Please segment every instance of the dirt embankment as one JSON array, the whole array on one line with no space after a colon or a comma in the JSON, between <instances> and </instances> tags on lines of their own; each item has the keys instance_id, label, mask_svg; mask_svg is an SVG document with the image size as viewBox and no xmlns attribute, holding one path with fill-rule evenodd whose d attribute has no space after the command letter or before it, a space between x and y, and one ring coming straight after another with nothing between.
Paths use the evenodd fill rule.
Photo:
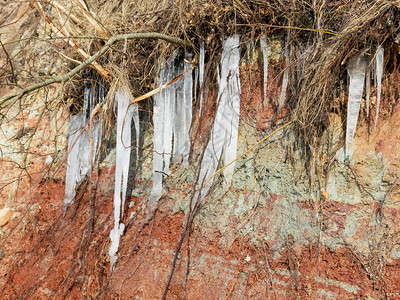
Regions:
<instances>
[{"instance_id":1,"label":"dirt embankment","mask_svg":"<svg viewBox=\"0 0 400 300\"><path fill-rule=\"evenodd\" d=\"M174 271L166 299L385 299L400 299L400 187L397 183L400 176L400 137L399 74L394 71L384 76L380 117L376 131L373 124L376 103L375 88L371 94L371 114L368 121L363 104L350 162L343 157L343 108L346 104L346 93L337 93L338 110L330 113L332 128L326 129L331 143L324 155L312 156L305 168L303 151L308 145L292 150L297 138L290 129L277 133L266 142L237 161L232 187L228 191L222 190L220 177L216 177L211 193L196 215L175 258L186 224L190 197L196 172L193 167L183 170L177 167L166 180L164 194L154 218L143 223L152 183L151 126L144 138L144 147L140 172L131 177L129 205L124 217L126 230L120 244L119 259L112 275L109 269L109 234L113 226L113 194L115 163L115 152L109 151L107 158L95 170L88 181L80 187L74 204L63 217L62 208L64 192L68 130L68 109L61 104L56 126L53 118L43 118L34 105L16 117L11 113L1 127L0 142L2 147L0 205L12 207L15 211L11 219L0 228L0 284L3 288L1 294L3 299L115 299L161 299L174 266ZM241 117L238 154L243 153L273 129L288 112L284 108L278 117L274 114L280 89L283 66L280 50L284 43L275 40L270 46L272 52L267 95L262 93L262 73L257 55L241 65ZM211 104L203 114L208 119L203 122L195 120L193 130L193 161L200 153L214 112ZM20 36L26 28L26 19L19 18L28 4L14 8L15 33ZM27 143L35 151L27 161L24 150ZM39 134L30 142L32 131ZM45 99L44 95L38 94L36 99Z\"/></svg>"},{"instance_id":2,"label":"dirt embankment","mask_svg":"<svg viewBox=\"0 0 400 300\"><path fill-rule=\"evenodd\" d=\"M161 200L161 205L154 218L143 225L144 209L150 192L151 180L151 155L143 163L144 169L135 179L129 209L124 217L127 228L120 245L119 260L110 278L108 252L110 231L113 227L112 210L114 167L112 155L92 177L92 184L82 185L74 206L70 208L66 216L62 217L62 206L65 170L51 179L45 179L31 191L30 202L24 204L16 201L18 213L2 230L1 284L5 298L85 298L158 299L163 295L173 264L175 268L167 299L293 299L377 298L384 297L392 299L400 298L399 276L400 248L397 243L399 236L399 186L392 186L400 175L400 158L397 150L400 140L400 120L397 105L393 111L380 119L378 129L369 133L363 126L357 133L352 161L348 166L339 150L331 160L330 173L322 190L310 192L306 174L298 173L295 168L301 164L291 162L284 153L291 142L286 133L278 134L255 152L249 154L238 161L233 185L229 191L222 193L217 181L209 198L199 211L175 261L174 256L184 229L189 198L192 185L190 171L174 171L166 182L167 191ZM239 148L240 154L264 136L269 125L266 121L273 108L262 104L260 84L250 79L247 66L242 67L242 113ZM260 78L257 66L252 66L252 78ZM332 133L340 137L341 127L332 128Z\"/></svg>"}]
</instances>

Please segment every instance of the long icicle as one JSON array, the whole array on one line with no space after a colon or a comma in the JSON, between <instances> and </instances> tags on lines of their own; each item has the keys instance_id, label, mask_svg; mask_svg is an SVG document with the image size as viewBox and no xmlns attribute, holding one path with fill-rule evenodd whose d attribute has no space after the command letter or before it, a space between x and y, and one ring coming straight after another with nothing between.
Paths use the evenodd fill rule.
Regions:
<instances>
[{"instance_id":1,"label":"long icicle","mask_svg":"<svg viewBox=\"0 0 400 300\"><path fill-rule=\"evenodd\" d=\"M134 113L134 106L128 107L131 97L130 93L124 90L116 91L115 100L117 103L117 126L116 149L115 189L114 192L114 227L110 233L111 243L109 251L110 259L110 270L112 271L117 259L117 250L118 252L120 238L124 231L125 226L121 221L124 211L129 171L131 136L131 123Z\"/></svg>"},{"instance_id":2,"label":"long icicle","mask_svg":"<svg viewBox=\"0 0 400 300\"><path fill-rule=\"evenodd\" d=\"M170 173L170 166L173 148L173 137L175 113L175 100L176 96L175 83L161 90L161 95L163 103L163 128L164 132L163 139L164 137L163 146L163 158L164 162L163 171L166 175ZM175 68L174 64L175 60L175 54L166 65L165 68L165 78L163 81L168 82L174 78L175 72Z\"/></svg>"},{"instance_id":3,"label":"long icicle","mask_svg":"<svg viewBox=\"0 0 400 300\"><path fill-rule=\"evenodd\" d=\"M209 180L206 185L204 183L217 169L222 153L225 147L225 157L224 162L236 157L238 121L239 121L240 95L239 66L240 51L239 46L239 36L235 35L224 40L221 62L221 75L217 76L219 87L218 97L219 101L215 119L211 133L210 140L206 148L201 164L199 178L197 185L198 189L193 199L197 199L192 204L193 209L196 205L197 201L201 201L207 193L211 186L213 180ZM224 169L224 175L226 182L226 186L230 185L232 178L234 168L234 164L231 164L228 170ZM232 151L232 153L227 152Z\"/></svg>"},{"instance_id":4,"label":"long icicle","mask_svg":"<svg viewBox=\"0 0 400 300\"><path fill-rule=\"evenodd\" d=\"M289 44L289 38L287 37L285 41L285 48L284 52L285 60L285 69L284 69L282 85L279 101L278 113L280 112L284 104L286 98L287 86L288 88L289 72L290 60L289 55L290 57Z\"/></svg>"},{"instance_id":5,"label":"long icicle","mask_svg":"<svg viewBox=\"0 0 400 300\"><path fill-rule=\"evenodd\" d=\"M190 150L190 130L192 119L192 110L193 92L193 88L192 71L187 71L184 76L183 89L183 103L179 104L180 110L183 116L184 124L183 136L181 137L183 141L182 144L183 149L180 154L184 157L182 161L184 167L188 167L188 158ZM184 70L191 70L192 65L191 67L190 63L184 62ZM186 52L186 61L192 61L192 55Z\"/></svg>"},{"instance_id":6,"label":"long icicle","mask_svg":"<svg viewBox=\"0 0 400 300\"><path fill-rule=\"evenodd\" d=\"M231 44L226 41L225 45L227 53L221 60L221 67L224 68L223 73L227 70L229 74L222 74L223 76L228 75L222 80L227 80L226 85L228 90L224 91L222 90L221 100L224 104L223 111L224 118L226 118L225 129L224 165L227 164L236 158L237 150L239 126L240 104L240 83L239 70L240 60L239 35L232 36ZM225 185L225 189L231 186L235 165L233 164L224 169Z\"/></svg>"},{"instance_id":7,"label":"long icicle","mask_svg":"<svg viewBox=\"0 0 400 300\"><path fill-rule=\"evenodd\" d=\"M149 202L146 214L147 213L152 213L156 205L162 194L162 183L163 161L164 127L163 121L164 115L164 101L162 96L166 89L162 89L160 93L155 94L154 98L153 115L153 125L154 129L153 142L153 184ZM159 75L158 84L161 86L165 77L165 69L161 69Z\"/></svg>"},{"instance_id":8,"label":"long icicle","mask_svg":"<svg viewBox=\"0 0 400 300\"><path fill-rule=\"evenodd\" d=\"M158 81L160 93L155 94L155 103L153 109L153 118L154 132L153 143L154 147L153 162L153 186L146 212L148 214L153 212L162 193L162 184L163 174L170 174L170 169L171 157L173 162L181 161L183 156L183 166L187 166L190 147L190 138L189 134L192 117L193 80L192 75L193 66L189 63L176 63L177 52L174 54L160 71ZM190 61L192 56L186 53L186 60ZM164 83L169 81L169 85Z\"/></svg>"},{"instance_id":9,"label":"long icicle","mask_svg":"<svg viewBox=\"0 0 400 300\"><path fill-rule=\"evenodd\" d=\"M68 142L68 152L67 167L65 183L65 195L63 205L65 215L66 207L72 203L74 198L75 198L77 185L80 180L80 165L78 157L79 157L79 152L80 134L83 127L82 116L81 114L77 115L70 115L70 132Z\"/></svg>"},{"instance_id":10,"label":"long icicle","mask_svg":"<svg viewBox=\"0 0 400 300\"><path fill-rule=\"evenodd\" d=\"M204 67L205 55L204 40L201 44L200 48L199 63L199 81L200 95L199 100L200 104L199 109L199 115L201 115L202 107L203 103L204 89L205 89L204 84Z\"/></svg>"},{"instance_id":11,"label":"long icicle","mask_svg":"<svg viewBox=\"0 0 400 300\"><path fill-rule=\"evenodd\" d=\"M268 69L268 47L267 40L265 35L262 35L260 38L260 45L263 56L263 88L264 96L263 94L264 99L263 100L265 104L266 102L267 89Z\"/></svg>"},{"instance_id":12,"label":"long icicle","mask_svg":"<svg viewBox=\"0 0 400 300\"><path fill-rule=\"evenodd\" d=\"M88 81L85 81L84 96L84 105L83 110L76 115L71 115L70 120L70 133L68 141L68 155L66 176L65 183L65 195L63 205L64 215L66 212L66 207L73 203L78 185L82 182L91 169L93 164L97 158L98 149L101 141L101 125L98 118L96 117L92 120L93 148L93 158L91 159L90 131L86 129L91 120L87 116L91 114L96 103L103 101L103 95L97 95L96 93L95 84L88 84Z\"/></svg>"},{"instance_id":13,"label":"long icicle","mask_svg":"<svg viewBox=\"0 0 400 300\"><path fill-rule=\"evenodd\" d=\"M367 116L368 120L369 120L369 116L370 106L370 98L371 80L371 72L370 67L368 64L366 71L366 108ZM369 125L369 121L368 122Z\"/></svg>"},{"instance_id":14,"label":"long icicle","mask_svg":"<svg viewBox=\"0 0 400 300\"><path fill-rule=\"evenodd\" d=\"M354 136L357 124L359 112L363 91L366 70L367 68L367 63L364 52L351 60L347 69L350 78L348 102L347 113L346 136L346 156L350 156L350 149Z\"/></svg>"},{"instance_id":15,"label":"long icicle","mask_svg":"<svg viewBox=\"0 0 400 300\"><path fill-rule=\"evenodd\" d=\"M382 80L383 70L384 52L384 48L380 46L377 50L376 59L375 57L376 65L376 75L377 95L377 104L375 122L375 129L376 129L379 113L380 104L381 96L381 90Z\"/></svg>"},{"instance_id":16,"label":"long icicle","mask_svg":"<svg viewBox=\"0 0 400 300\"><path fill-rule=\"evenodd\" d=\"M186 53L186 62L181 62L173 75L174 76L183 72L184 72L184 76L175 82L172 90L175 101L175 109L173 123L173 127L174 131L173 136L174 145L173 154L173 162L176 163L183 162L183 166L187 166L190 147L190 136L189 136L192 117L193 80L192 77L192 68L190 63L188 63L192 58L190 54Z\"/></svg>"},{"instance_id":17,"label":"long icicle","mask_svg":"<svg viewBox=\"0 0 400 300\"><path fill-rule=\"evenodd\" d=\"M172 163L180 163L184 148L183 144L184 142L185 123L183 107L184 101L184 93L183 86L184 78L180 78L174 85L173 89L171 89L172 99L174 103L174 107L173 130L173 156ZM173 77L177 74L181 73L184 69L183 62L179 62L175 67L172 75Z\"/></svg>"}]
</instances>

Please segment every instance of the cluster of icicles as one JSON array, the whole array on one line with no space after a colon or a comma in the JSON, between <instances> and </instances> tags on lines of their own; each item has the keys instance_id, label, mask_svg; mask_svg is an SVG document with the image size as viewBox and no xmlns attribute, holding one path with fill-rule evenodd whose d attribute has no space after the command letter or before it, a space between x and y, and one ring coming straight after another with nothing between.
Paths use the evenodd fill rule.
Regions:
<instances>
[{"instance_id":1,"label":"cluster of icicles","mask_svg":"<svg viewBox=\"0 0 400 300\"><path fill-rule=\"evenodd\" d=\"M384 47L378 46L373 60L369 59L366 53L367 50L354 57L349 63L347 69L350 81L349 84L349 91L347 113L346 138L346 147L347 155L349 155L351 145L355 134L359 112L364 88L364 81L366 86L366 103L367 117L369 116L370 104L371 73L375 75L373 76L377 90L377 97L375 123L375 129L377 124L378 119L381 94L381 88L383 71L384 55Z\"/></svg>"},{"instance_id":2,"label":"cluster of icicles","mask_svg":"<svg viewBox=\"0 0 400 300\"><path fill-rule=\"evenodd\" d=\"M82 182L90 171L92 166L95 162L97 152L100 147L101 137L101 124L99 124L99 119L96 117L90 125L91 126L90 130L85 130L85 128L89 122L90 115L96 104L104 99L104 90L102 86L85 81L84 94L84 104L83 108L78 114L70 116L70 131L68 143L68 155L66 176L65 185L64 212L67 206L71 204L75 198L77 186ZM91 147L91 138L93 143L93 147Z\"/></svg>"},{"instance_id":3,"label":"cluster of icicles","mask_svg":"<svg viewBox=\"0 0 400 300\"><path fill-rule=\"evenodd\" d=\"M170 174L170 164L180 162L182 167L187 167L190 148L190 131L192 119L192 99L196 97L195 92L199 86L199 112L207 98L207 90L204 84L204 69L205 51L203 43L200 48L199 65L195 72L193 81L191 54L185 53L185 61L179 61L175 55L165 62L156 81L160 87L171 81L180 75L185 74L177 80L163 88L154 98L153 117L154 132L153 143L153 185L148 206L148 212L153 210L162 195L163 175ZM234 35L224 40L218 80L218 106L209 142L206 147L202 161L192 209L204 199L212 184L212 177L221 161L223 165L231 164L224 169L225 187L229 187L232 181L237 150L240 109L240 80L239 75L240 53L240 36ZM136 143L138 147L139 127L138 106L129 104L132 97L129 91L122 89L115 93L115 102L117 110L116 168L115 172L114 215L115 227L110 231L111 245L109 250L111 270L116 262L120 239L125 227L121 220L124 208L128 181L131 139L131 125L133 119L136 131ZM80 114L71 116L71 129L68 145L69 149L64 207L72 203L76 193L76 188L90 171L100 145L101 127L100 121L95 118L90 131L83 130L88 123L88 117L94 106L93 87L86 87L84 98L84 109ZM349 149L354 136L365 78L367 89L366 93L367 107L369 109L370 66L363 52L349 63L348 72L350 78L346 138L346 149ZM383 64L383 47L377 50L375 61L375 70L377 90L377 105L379 109ZM266 96L268 71L268 57L267 38L261 35L260 44L264 62L264 80L263 89ZM284 104L288 82L288 67L284 70L281 93L279 99L279 111ZM287 67L289 65L289 51L288 40L286 40L284 53ZM99 88L98 96L99 102L104 98L103 89ZM93 150L89 151L91 137L93 142Z\"/></svg>"}]
</instances>

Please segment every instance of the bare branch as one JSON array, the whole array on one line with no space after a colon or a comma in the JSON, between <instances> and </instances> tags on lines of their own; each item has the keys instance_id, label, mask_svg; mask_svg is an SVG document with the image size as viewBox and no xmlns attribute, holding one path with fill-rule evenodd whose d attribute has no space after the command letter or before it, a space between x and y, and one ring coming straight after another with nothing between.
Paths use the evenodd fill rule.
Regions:
<instances>
[{"instance_id":1,"label":"bare branch","mask_svg":"<svg viewBox=\"0 0 400 300\"><path fill-rule=\"evenodd\" d=\"M149 32L145 33L132 33L117 35L109 38L101 50L100 50L63 76L57 76L42 82L27 87L16 93L9 94L1 98L0 99L0 109L4 108L11 104L14 98L18 98L31 92L46 86L56 83L64 83L71 79L74 76L101 56L114 44L119 41L123 40L142 39L160 39L171 43L180 45L186 48L191 46L189 43L179 38L169 36L164 34L153 32Z\"/></svg>"},{"instance_id":2,"label":"bare branch","mask_svg":"<svg viewBox=\"0 0 400 300\"><path fill-rule=\"evenodd\" d=\"M81 25L83 23L82 20L72 13L73 12L69 10L57 2L55 1L49 1L49 4L53 6L61 12L63 13L69 18L77 24Z\"/></svg>"},{"instance_id":3,"label":"bare branch","mask_svg":"<svg viewBox=\"0 0 400 300\"><path fill-rule=\"evenodd\" d=\"M66 37L66 34L61 31L53 22L49 17L47 17L41 4L36 0L31 0L31 1L33 5L38 11L45 20L56 34L61 37ZM89 54L88 54L79 46L73 40L69 39L65 39L67 43L85 59L89 59ZM95 61L94 60L91 64L94 69L104 78L109 81L109 72L103 68L100 64Z\"/></svg>"}]
</instances>

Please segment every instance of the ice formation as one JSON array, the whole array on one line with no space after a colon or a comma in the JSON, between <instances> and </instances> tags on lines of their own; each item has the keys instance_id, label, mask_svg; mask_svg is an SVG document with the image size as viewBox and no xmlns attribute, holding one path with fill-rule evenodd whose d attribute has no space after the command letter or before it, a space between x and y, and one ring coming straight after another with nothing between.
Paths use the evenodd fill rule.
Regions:
<instances>
[{"instance_id":1,"label":"ice formation","mask_svg":"<svg viewBox=\"0 0 400 300\"><path fill-rule=\"evenodd\" d=\"M110 233L111 243L109 251L110 259L110 269L112 270L117 258L116 252L117 253L119 246L120 237L123 233L125 227L121 220L123 216L129 173L131 145L131 127L132 119L134 120L136 131L136 138L138 141L139 124L138 107L135 105L128 106L132 97L128 91L124 90L120 90L115 93L115 100L117 107L117 125L116 148L115 188L114 193L114 227Z\"/></svg>"},{"instance_id":2,"label":"ice formation","mask_svg":"<svg viewBox=\"0 0 400 300\"><path fill-rule=\"evenodd\" d=\"M204 42L202 42L200 47L199 64L199 69L198 67L199 73L199 79L200 95L199 100L200 104L199 109L199 116L201 113L203 102L204 88L205 90L204 83L204 71L205 53Z\"/></svg>"},{"instance_id":3,"label":"ice formation","mask_svg":"<svg viewBox=\"0 0 400 300\"><path fill-rule=\"evenodd\" d=\"M290 61L289 57L290 55L288 38L287 37L285 44L284 57L285 55L285 69L284 69L282 85L281 91L279 99L279 104L278 111L279 113L284 104L286 98L286 94L288 85L289 75L289 71Z\"/></svg>"},{"instance_id":4,"label":"ice formation","mask_svg":"<svg viewBox=\"0 0 400 300\"><path fill-rule=\"evenodd\" d=\"M221 62L221 74L219 78L219 91L218 96L219 102L213 127L211 133L210 139L205 151L202 161L198 184L197 188L203 187L194 195L196 200L199 195L201 200L207 193L212 183L211 177L217 169L220 159L224 153L223 163L225 165L231 162L236 158L237 148L239 122L240 102L240 90L239 67L240 57L239 38L238 34L228 38L224 41ZM224 169L224 176L226 183L226 187L230 186L232 179L235 164L233 163Z\"/></svg>"},{"instance_id":5,"label":"ice formation","mask_svg":"<svg viewBox=\"0 0 400 300\"><path fill-rule=\"evenodd\" d=\"M378 47L376 56L375 60L376 64L376 75L377 95L377 105L375 121L375 130L377 123L378 119L379 111L381 96L381 87L383 70L384 50L384 48L380 46L381 47Z\"/></svg>"},{"instance_id":6,"label":"ice formation","mask_svg":"<svg viewBox=\"0 0 400 300\"><path fill-rule=\"evenodd\" d=\"M347 69L350 79L347 112L346 139L346 147L347 155L349 155L349 151L353 140L357 124L359 112L363 91L366 69L367 71L367 60L364 53L362 53L351 60Z\"/></svg>"},{"instance_id":7,"label":"ice formation","mask_svg":"<svg viewBox=\"0 0 400 300\"><path fill-rule=\"evenodd\" d=\"M366 74L366 107L367 117L369 117L370 103L370 97L371 79L371 72L369 64L367 67Z\"/></svg>"},{"instance_id":8,"label":"ice formation","mask_svg":"<svg viewBox=\"0 0 400 300\"><path fill-rule=\"evenodd\" d=\"M84 92L84 103L83 110L78 113L78 114L70 116L70 132L68 142L68 152L67 167L65 183L65 195L63 205L65 214L66 207L72 203L75 196L77 187L83 180L89 172L97 156L98 148L100 147L101 137L101 124L99 124L99 119L95 117L89 127L90 130L84 130L85 126L89 123L90 114L97 103L102 101L104 97L104 92L102 87L95 84L85 87ZM90 138L92 133L93 149L91 149Z\"/></svg>"},{"instance_id":9,"label":"ice formation","mask_svg":"<svg viewBox=\"0 0 400 300\"><path fill-rule=\"evenodd\" d=\"M162 95L166 92L166 88L159 93L154 96L153 117L154 136L153 137L153 185L150 197L149 206L154 206L157 202L161 196L162 190L162 183L163 161L164 159L163 154L164 132L164 126L163 122L164 116L164 103L162 97ZM159 84L160 86L164 83L160 80L164 79L166 70L162 69L159 75Z\"/></svg>"},{"instance_id":10,"label":"ice formation","mask_svg":"<svg viewBox=\"0 0 400 300\"><path fill-rule=\"evenodd\" d=\"M260 45L263 56L263 68L264 72L263 79L263 84L264 100L265 102L267 90L268 66L268 49L267 40L265 35L262 35L260 38Z\"/></svg>"},{"instance_id":11,"label":"ice formation","mask_svg":"<svg viewBox=\"0 0 400 300\"><path fill-rule=\"evenodd\" d=\"M217 116L225 132L225 138L224 165L228 164L236 158L238 137L240 106L240 86L239 69L240 57L239 36L235 35L225 41L224 50L222 54L221 67L221 79L219 89L219 95L221 108L218 109ZM234 163L224 168L224 175L227 186L231 185L235 165Z\"/></svg>"},{"instance_id":12,"label":"ice formation","mask_svg":"<svg viewBox=\"0 0 400 300\"><path fill-rule=\"evenodd\" d=\"M74 198L76 194L76 189L77 185L81 180L79 156L80 135L83 127L82 116L81 114L77 115L70 115L70 132L68 142L68 150L69 152L67 162L67 167L65 183L65 195L63 204L64 206L64 212L66 207L72 203Z\"/></svg>"},{"instance_id":13,"label":"ice formation","mask_svg":"<svg viewBox=\"0 0 400 300\"><path fill-rule=\"evenodd\" d=\"M153 158L153 185L148 208L148 212L153 210L162 193L162 184L163 174L169 174L171 159L175 162L182 161L183 166L187 166L189 150L190 150L190 129L192 118L192 111L193 85L191 65L186 62L177 61L177 55L175 55L166 62L164 68L159 72L158 84L161 86L171 81L183 73L185 75L163 89L154 97L155 101L153 109L153 118L154 132L153 143L154 147ZM186 54L186 61L191 61L191 55Z\"/></svg>"},{"instance_id":14,"label":"ice formation","mask_svg":"<svg viewBox=\"0 0 400 300\"><path fill-rule=\"evenodd\" d=\"M190 129L192 118L192 113L193 83L190 63L184 62L183 67L178 70L180 74L182 69L185 73L183 79L178 82L176 88L176 97L174 121L174 131L173 135L174 145L174 149L173 153L175 162L182 161L183 165L186 167L188 163L188 156L190 148ZM191 61L192 59L191 54L186 54L186 61Z\"/></svg>"},{"instance_id":15,"label":"ice formation","mask_svg":"<svg viewBox=\"0 0 400 300\"><path fill-rule=\"evenodd\" d=\"M176 83L174 83L161 91L161 99L163 110L163 122L162 126L164 127L163 142L163 149L159 152L163 153L163 167L162 171L166 174L170 174L170 165L173 148L173 138L175 111ZM171 63L166 71L166 81L168 82L172 80L176 74L174 59Z\"/></svg>"}]
</instances>

